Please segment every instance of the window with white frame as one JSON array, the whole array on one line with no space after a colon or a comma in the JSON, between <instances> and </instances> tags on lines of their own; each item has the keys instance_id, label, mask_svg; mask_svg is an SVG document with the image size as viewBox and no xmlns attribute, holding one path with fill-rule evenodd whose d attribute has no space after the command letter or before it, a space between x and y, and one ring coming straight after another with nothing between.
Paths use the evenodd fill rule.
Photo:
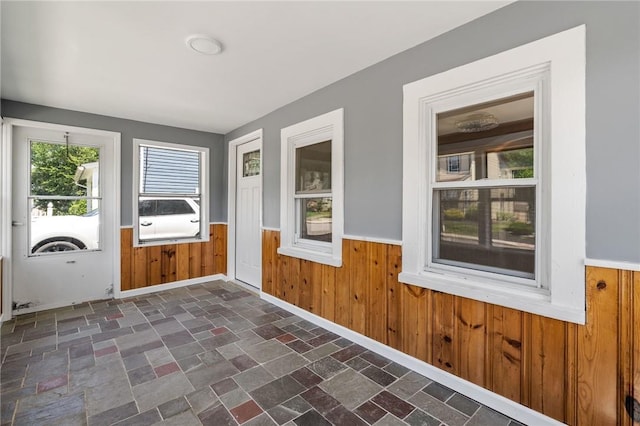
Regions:
<instances>
[{"instance_id":1,"label":"window with white frame","mask_svg":"<svg viewBox=\"0 0 640 426\"><path fill-rule=\"evenodd\" d=\"M208 226L208 193L207 189L208 175L208 148L134 139L134 231L135 245L154 245L179 242L207 241L209 237Z\"/></svg>"},{"instance_id":2,"label":"window with white frame","mask_svg":"<svg viewBox=\"0 0 640 426\"><path fill-rule=\"evenodd\" d=\"M278 253L335 266L341 266L343 218L343 110L340 109L282 129L281 136L281 244Z\"/></svg>"},{"instance_id":3,"label":"window with white frame","mask_svg":"<svg viewBox=\"0 0 640 426\"><path fill-rule=\"evenodd\" d=\"M400 281L560 319L583 323L585 312L584 276L585 240L585 30L582 26L407 85L404 89L403 264Z\"/></svg>"}]
</instances>

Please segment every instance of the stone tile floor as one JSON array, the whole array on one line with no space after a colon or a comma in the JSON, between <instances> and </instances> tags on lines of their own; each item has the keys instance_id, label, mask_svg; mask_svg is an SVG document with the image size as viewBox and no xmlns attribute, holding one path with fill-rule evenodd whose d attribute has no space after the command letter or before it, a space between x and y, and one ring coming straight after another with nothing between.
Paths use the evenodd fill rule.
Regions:
<instances>
[{"instance_id":1,"label":"stone tile floor","mask_svg":"<svg viewBox=\"0 0 640 426\"><path fill-rule=\"evenodd\" d=\"M188 425L354 425L514 425L518 423L470 399L263 300L234 284L218 281L124 300L102 301L20 316L1 325L1 425Z\"/></svg>"}]
</instances>

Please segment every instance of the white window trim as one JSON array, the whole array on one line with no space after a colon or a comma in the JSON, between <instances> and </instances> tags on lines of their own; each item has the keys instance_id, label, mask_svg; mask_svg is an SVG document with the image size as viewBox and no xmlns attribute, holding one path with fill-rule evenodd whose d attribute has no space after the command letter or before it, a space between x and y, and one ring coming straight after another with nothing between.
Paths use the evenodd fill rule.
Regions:
<instances>
[{"instance_id":1,"label":"white window trim","mask_svg":"<svg viewBox=\"0 0 640 426\"><path fill-rule=\"evenodd\" d=\"M344 169L343 152L344 139L343 121L344 109L339 109L290 126L281 130L281 192L280 215L281 242L277 253L337 267L342 266L342 242L344 217L343 202ZM317 243L313 241L296 241L295 176L295 149L324 141L331 140L332 148L331 156L332 230L332 242L328 244Z\"/></svg>"},{"instance_id":2,"label":"white window trim","mask_svg":"<svg viewBox=\"0 0 640 426\"><path fill-rule=\"evenodd\" d=\"M133 209L133 247L146 247L172 244L176 244L200 242L205 242L209 241L209 173L209 149L205 147L186 145L133 138L133 201L132 205ZM139 190L140 186L140 146L146 146L182 150L198 151L201 155L200 180L201 185L200 190L200 238L186 238L155 240L143 243L139 242L139 220L138 201L140 194Z\"/></svg>"},{"instance_id":3,"label":"white window trim","mask_svg":"<svg viewBox=\"0 0 640 426\"><path fill-rule=\"evenodd\" d=\"M562 320L584 324L585 320L586 187L585 116L585 29L583 25L457 68L404 85L403 141L403 263L399 281ZM431 243L425 237L430 226L431 204L428 179L432 178L434 171L423 165L430 164L430 141L433 136L433 105L445 104L447 98L462 93L477 93L540 67L549 67L550 73L544 108L551 110L549 123L543 130L545 135L536 142L540 145L537 166L543 165L542 173L538 172L537 203L543 203L537 220L536 279L535 286L514 285L516 279L497 280L477 274L461 274L442 268L429 268Z\"/></svg>"}]
</instances>

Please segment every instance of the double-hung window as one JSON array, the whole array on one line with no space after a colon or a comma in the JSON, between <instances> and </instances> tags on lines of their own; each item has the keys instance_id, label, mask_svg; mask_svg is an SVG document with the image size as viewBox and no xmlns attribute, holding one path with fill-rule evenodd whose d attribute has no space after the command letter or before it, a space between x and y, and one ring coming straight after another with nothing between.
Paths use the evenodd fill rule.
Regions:
<instances>
[{"instance_id":1,"label":"double-hung window","mask_svg":"<svg viewBox=\"0 0 640 426\"><path fill-rule=\"evenodd\" d=\"M445 292L569 321L584 322L585 308L584 273L585 245L585 28L579 27L404 86L403 198L403 266L400 281Z\"/></svg>"},{"instance_id":2,"label":"double-hung window","mask_svg":"<svg viewBox=\"0 0 640 426\"><path fill-rule=\"evenodd\" d=\"M281 245L278 253L335 266L341 266L342 226L343 219L342 204L342 191L343 111L340 109L282 129L281 163Z\"/></svg>"},{"instance_id":3,"label":"double-hung window","mask_svg":"<svg viewBox=\"0 0 640 426\"><path fill-rule=\"evenodd\" d=\"M134 240L137 246L181 242L207 241L209 237L208 224L208 193L207 189L208 175L208 148L134 139L134 179Z\"/></svg>"}]
</instances>

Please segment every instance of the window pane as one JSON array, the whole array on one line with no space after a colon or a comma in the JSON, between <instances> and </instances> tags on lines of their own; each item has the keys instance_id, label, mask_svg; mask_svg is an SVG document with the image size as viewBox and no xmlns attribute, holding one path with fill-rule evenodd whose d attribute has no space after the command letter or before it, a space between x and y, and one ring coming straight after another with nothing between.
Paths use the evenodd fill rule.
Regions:
<instances>
[{"instance_id":1,"label":"window pane","mask_svg":"<svg viewBox=\"0 0 640 426\"><path fill-rule=\"evenodd\" d=\"M501 188L440 190L434 191L434 262L459 265L477 270L501 272L509 275L533 278L535 270L535 187L503 187Z\"/></svg>"},{"instance_id":2,"label":"window pane","mask_svg":"<svg viewBox=\"0 0 640 426\"><path fill-rule=\"evenodd\" d=\"M157 200L157 215L171 215L190 214L195 213L193 209L186 200Z\"/></svg>"},{"instance_id":3,"label":"window pane","mask_svg":"<svg viewBox=\"0 0 640 426\"><path fill-rule=\"evenodd\" d=\"M181 150L155 147L140 146L140 193L157 194L200 194L199 180L200 174L200 152L196 151Z\"/></svg>"},{"instance_id":4,"label":"window pane","mask_svg":"<svg viewBox=\"0 0 640 426\"><path fill-rule=\"evenodd\" d=\"M100 250L100 226L99 199L83 199L68 201L52 200L44 198L30 199L31 211L29 227L31 253L37 255L74 250Z\"/></svg>"},{"instance_id":5,"label":"window pane","mask_svg":"<svg viewBox=\"0 0 640 426\"><path fill-rule=\"evenodd\" d=\"M332 242L332 198L309 198L307 199L297 199L296 202L299 214L297 222L297 227L299 238L327 242Z\"/></svg>"},{"instance_id":6,"label":"window pane","mask_svg":"<svg viewBox=\"0 0 640 426\"><path fill-rule=\"evenodd\" d=\"M438 143L437 148L437 182L478 180L483 179L505 179L532 178L534 167L533 137L534 113L534 95L532 91L506 98L444 112L437 114Z\"/></svg>"},{"instance_id":7,"label":"window pane","mask_svg":"<svg viewBox=\"0 0 640 426\"><path fill-rule=\"evenodd\" d=\"M247 177L259 175L260 171L260 150L249 152L243 154L243 177Z\"/></svg>"},{"instance_id":8,"label":"window pane","mask_svg":"<svg viewBox=\"0 0 640 426\"><path fill-rule=\"evenodd\" d=\"M326 141L296 149L296 193L331 192L331 141Z\"/></svg>"},{"instance_id":9,"label":"window pane","mask_svg":"<svg viewBox=\"0 0 640 426\"><path fill-rule=\"evenodd\" d=\"M200 232L200 221L199 198L193 198L171 199L163 198L151 198L145 197L139 199L139 222L138 232L140 241L165 240L169 239L171 240L197 237Z\"/></svg>"},{"instance_id":10,"label":"window pane","mask_svg":"<svg viewBox=\"0 0 640 426\"><path fill-rule=\"evenodd\" d=\"M37 141L32 141L30 148L31 161L30 178L30 188L32 196L88 196L99 197L99 148ZM63 203L59 203L54 207L62 213L70 213L64 209ZM66 203L67 208L70 203Z\"/></svg>"}]
</instances>

